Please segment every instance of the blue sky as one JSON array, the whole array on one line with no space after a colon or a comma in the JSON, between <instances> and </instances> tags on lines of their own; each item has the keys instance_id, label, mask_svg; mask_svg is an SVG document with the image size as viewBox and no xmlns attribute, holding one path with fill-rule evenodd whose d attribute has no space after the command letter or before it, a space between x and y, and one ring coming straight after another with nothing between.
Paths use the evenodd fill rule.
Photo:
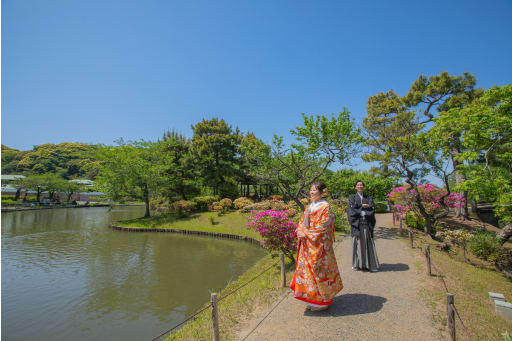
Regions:
<instances>
[{"instance_id":1,"label":"blue sky","mask_svg":"<svg viewBox=\"0 0 512 341\"><path fill-rule=\"evenodd\" d=\"M332 114L347 106L357 124L363 120L368 96L392 89L403 96L419 74L433 75L445 70L458 76L467 70L476 76L480 88L508 84L512 82L512 2L508 0L476 1L265 1L202 1L22 0L2 0L2 143L24 151L42 143L77 142L112 144L119 137L129 140L156 140L168 129L174 129L188 136L193 135L190 126L205 118L220 117L244 132L251 131L269 144L274 133L290 138L289 130L302 123L301 114Z\"/></svg>"}]
</instances>

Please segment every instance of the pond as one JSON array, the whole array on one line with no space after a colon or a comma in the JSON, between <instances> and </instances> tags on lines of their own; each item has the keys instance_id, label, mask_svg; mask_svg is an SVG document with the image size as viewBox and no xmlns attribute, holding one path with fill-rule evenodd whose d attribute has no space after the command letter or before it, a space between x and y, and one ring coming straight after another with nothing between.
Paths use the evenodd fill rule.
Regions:
<instances>
[{"instance_id":1,"label":"pond","mask_svg":"<svg viewBox=\"0 0 512 341\"><path fill-rule=\"evenodd\" d=\"M209 300L210 293L222 289L230 280L234 280L264 256L265 252L260 247L241 241L167 233L143 233L115 231L107 227L112 221L141 217L145 207L135 206L120 206L113 208L85 208L42 210L2 214L2 261L1 297L2 301L2 340L150 340L193 313Z\"/></svg>"}]
</instances>

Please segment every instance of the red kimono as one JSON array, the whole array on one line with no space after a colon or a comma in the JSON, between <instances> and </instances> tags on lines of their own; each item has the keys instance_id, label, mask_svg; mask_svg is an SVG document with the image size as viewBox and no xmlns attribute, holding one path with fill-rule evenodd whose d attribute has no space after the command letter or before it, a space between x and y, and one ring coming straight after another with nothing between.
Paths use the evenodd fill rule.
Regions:
<instances>
[{"instance_id":1,"label":"red kimono","mask_svg":"<svg viewBox=\"0 0 512 341\"><path fill-rule=\"evenodd\" d=\"M328 202L324 200L320 200L308 206L305 211L301 219L297 229L302 231L307 237L299 239L298 244L296 270L292 278L290 286L294 293L294 297L300 300L317 305L324 306L332 304L332 300L343 287L333 248L334 238L334 229L336 217L332 211Z\"/></svg>"}]
</instances>

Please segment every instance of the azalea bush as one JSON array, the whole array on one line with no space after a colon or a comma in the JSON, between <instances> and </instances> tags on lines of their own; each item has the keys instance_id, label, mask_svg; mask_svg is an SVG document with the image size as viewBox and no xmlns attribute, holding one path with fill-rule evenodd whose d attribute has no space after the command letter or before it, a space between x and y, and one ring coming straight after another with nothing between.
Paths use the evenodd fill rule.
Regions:
<instances>
[{"instance_id":1,"label":"azalea bush","mask_svg":"<svg viewBox=\"0 0 512 341\"><path fill-rule=\"evenodd\" d=\"M448 242L451 242L452 244L459 245L463 250L463 255L465 260L467 260L466 253L466 247L468 242L472 239L473 235L469 232L465 230L461 229L455 230L441 230L435 233L436 238L441 238Z\"/></svg>"},{"instance_id":2,"label":"azalea bush","mask_svg":"<svg viewBox=\"0 0 512 341\"><path fill-rule=\"evenodd\" d=\"M297 249L297 240L295 236L295 232L297 225L289 215L293 212L289 212L286 210L266 210L264 211L254 212L248 219L248 226L253 228L263 239L263 247L274 252L282 252L290 259L294 262L294 256Z\"/></svg>"},{"instance_id":3,"label":"azalea bush","mask_svg":"<svg viewBox=\"0 0 512 341\"><path fill-rule=\"evenodd\" d=\"M427 212L431 216L441 212L445 205L450 208L463 207L464 205L464 198L458 193L452 192L447 195L447 191L432 184L417 185L421 201ZM404 185L393 189L387 196L388 201L393 203L395 208L399 214L406 214L409 212L413 212L419 216L420 212L416 202L416 192L414 189L410 189L409 185Z\"/></svg>"},{"instance_id":4,"label":"azalea bush","mask_svg":"<svg viewBox=\"0 0 512 341\"><path fill-rule=\"evenodd\" d=\"M241 209L254 203L252 200L246 197L240 197L233 201L235 209Z\"/></svg>"},{"instance_id":5,"label":"azalea bush","mask_svg":"<svg viewBox=\"0 0 512 341\"><path fill-rule=\"evenodd\" d=\"M180 217L184 217L189 216L190 213L196 209L196 203L192 201L181 200L176 202L175 202L170 205L171 212L175 213Z\"/></svg>"}]
</instances>

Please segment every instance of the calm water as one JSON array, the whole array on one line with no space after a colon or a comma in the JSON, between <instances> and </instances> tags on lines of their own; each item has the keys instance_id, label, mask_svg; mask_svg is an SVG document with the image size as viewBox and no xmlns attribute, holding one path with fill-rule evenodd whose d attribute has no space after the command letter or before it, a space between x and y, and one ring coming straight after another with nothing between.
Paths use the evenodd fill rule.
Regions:
<instances>
[{"instance_id":1,"label":"calm water","mask_svg":"<svg viewBox=\"0 0 512 341\"><path fill-rule=\"evenodd\" d=\"M211 292L221 289L232 279L237 277L264 255L262 248L243 242L163 233L135 233L115 231L108 228L109 222L143 216L144 207L115 207L111 212L106 208L59 209L2 214L1 245L2 260L1 297L2 302L1 321L1 340L150 340L191 314L209 300Z\"/></svg>"}]
</instances>

